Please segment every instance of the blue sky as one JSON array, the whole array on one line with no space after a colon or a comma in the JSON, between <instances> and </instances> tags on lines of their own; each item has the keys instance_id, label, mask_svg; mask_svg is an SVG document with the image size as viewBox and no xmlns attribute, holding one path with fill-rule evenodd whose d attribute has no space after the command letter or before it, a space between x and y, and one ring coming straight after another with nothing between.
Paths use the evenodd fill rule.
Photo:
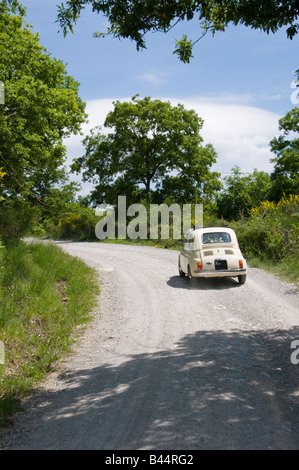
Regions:
<instances>
[{"instance_id":1,"label":"blue sky","mask_svg":"<svg viewBox=\"0 0 299 470\"><path fill-rule=\"evenodd\" d=\"M206 143L212 143L218 154L218 161L213 168L227 175L233 166L238 165L245 172L251 172L254 168L270 172L274 166L270 162L269 142L278 132L278 119L294 106L291 101L291 84L295 79L294 71L299 68L298 57L298 37L292 40L287 39L285 29L270 35L243 27L230 27L223 33L217 33L214 37L207 35L195 46L194 57L189 64L183 64L173 53L176 39L187 33L188 38L195 40L201 35L197 22L185 23L173 29L168 34L152 33L147 34L147 50L137 51L134 43L129 40L120 41L109 37L97 39L93 38L93 31L106 31L107 20L86 8L73 32L65 38L58 31L58 26L55 22L57 13L57 0L23 0L23 5L27 7L27 22L33 25L33 31L39 33L41 43L52 55L67 64L67 72L80 82L80 96L86 103L90 122L82 127L84 134L97 125L102 125L108 110L113 109L112 100L127 100L137 94L184 104L186 108L195 110L205 121L202 133ZM82 137L74 136L66 140L69 162L83 153Z\"/></svg>"}]
</instances>

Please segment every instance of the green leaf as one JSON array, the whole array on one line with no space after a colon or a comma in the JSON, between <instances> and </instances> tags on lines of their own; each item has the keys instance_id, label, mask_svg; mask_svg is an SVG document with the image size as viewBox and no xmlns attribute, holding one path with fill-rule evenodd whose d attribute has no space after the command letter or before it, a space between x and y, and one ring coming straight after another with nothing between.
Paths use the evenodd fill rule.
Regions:
<instances>
[{"instance_id":1,"label":"green leaf","mask_svg":"<svg viewBox=\"0 0 299 470\"><path fill-rule=\"evenodd\" d=\"M192 42L191 40L187 40L187 36L183 34L183 38L180 40L175 40L176 45L176 49L174 50L173 54L177 54L182 62L185 63L190 63L190 59L193 57L192 52Z\"/></svg>"}]
</instances>

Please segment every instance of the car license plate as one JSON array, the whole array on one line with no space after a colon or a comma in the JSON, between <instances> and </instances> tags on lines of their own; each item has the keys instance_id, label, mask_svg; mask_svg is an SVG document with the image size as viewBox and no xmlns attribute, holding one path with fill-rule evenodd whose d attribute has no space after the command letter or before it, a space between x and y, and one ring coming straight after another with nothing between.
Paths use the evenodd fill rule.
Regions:
<instances>
[{"instance_id":1,"label":"car license plate","mask_svg":"<svg viewBox=\"0 0 299 470\"><path fill-rule=\"evenodd\" d=\"M215 269L218 270L226 270L228 269L227 264L227 260L223 259L215 259Z\"/></svg>"}]
</instances>

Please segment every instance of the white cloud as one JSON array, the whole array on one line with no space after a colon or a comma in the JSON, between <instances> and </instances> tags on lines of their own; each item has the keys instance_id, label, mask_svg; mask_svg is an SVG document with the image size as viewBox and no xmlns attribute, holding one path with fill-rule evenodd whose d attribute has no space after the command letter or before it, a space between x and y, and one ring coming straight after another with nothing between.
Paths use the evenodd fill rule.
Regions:
<instances>
[{"instance_id":1,"label":"white cloud","mask_svg":"<svg viewBox=\"0 0 299 470\"><path fill-rule=\"evenodd\" d=\"M245 172L251 172L255 169L271 172L273 167L269 160L274 156L270 151L269 144L273 137L279 134L278 125L279 115L259 108L242 104L236 104L236 98L221 99L196 97L192 99L182 99L162 98L175 105L179 102L184 105L186 109L194 109L205 122L201 132L205 143L212 143L218 154L218 160L213 169L226 173L230 172L233 166L237 165ZM113 109L113 99L88 100L86 110L90 121L81 128L86 136L92 128L103 125L105 118L109 111ZM84 150L82 143L83 136L73 136L65 141L68 151L68 163L84 154ZM127 101L132 98L124 98L119 101ZM104 128L102 132L108 132Z\"/></svg>"},{"instance_id":2,"label":"white cloud","mask_svg":"<svg viewBox=\"0 0 299 470\"><path fill-rule=\"evenodd\" d=\"M138 77L141 80L143 80L151 84L152 85L156 86L166 82L162 77L161 79L161 75L156 73L146 73Z\"/></svg>"},{"instance_id":3,"label":"white cloud","mask_svg":"<svg viewBox=\"0 0 299 470\"><path fill-rule=\"evenodd\" d=\"M216 95L210 95L208 94L203 97L200 97L201 102L223 104L229 104L245 105L253 106L265 101L265 102L270 101L277 101L282 99L282 95L278 94L272 95L265 93L261 93L257 94L253 93L219 93Z\"/></svg>"},{"instance_id":4,"label":"white cloud","mask_svg":"<svg viewBox=\"0 0 299 470\"><path fill-rule=\"evenodd\" d=\"M255 169L271 172L273 167L269 160L274 156L270 151L269 144L273 137L278 135L278 121L281 116L277 114L256 107L240 104L235 104L236 96L231 101L234 103L229 103L229 96L225 101L224 98L218 102L216 98L210 100L207 98L195 97L194 99L170 100L173 104L180 102L188 109L194 109L200 117L204 119L204 124L201 134L203 136L205 143L212 143L218 154L218 159L214 169L224 172L229 172L233 166L237 165L245 172L251 172Z\"/></svg>"}]
</instances>

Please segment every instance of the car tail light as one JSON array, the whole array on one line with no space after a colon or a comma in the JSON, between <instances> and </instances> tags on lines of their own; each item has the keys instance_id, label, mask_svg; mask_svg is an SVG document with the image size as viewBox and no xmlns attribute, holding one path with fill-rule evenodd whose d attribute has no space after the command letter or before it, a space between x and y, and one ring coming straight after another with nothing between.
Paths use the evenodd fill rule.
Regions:
<instances>
[{"instance_id":1,"label":"car tail light","mask_svg":"<svg viewBox=\"0 0 299 470\"><path fill-rule=\"evenodd\" d=\"M242 269L243 269L243 260L239 260L239 268Z\"/></svg>"},{"instance_id":2,"label":"car tail light","mask_svg":"<svg viewBox=\"0 0 299 470\"><path fill-rule=\"evenodd\" d=\"M197 262L198 268L201 272L202 269L202 262Z\"/></svg>"}]
</instances>

